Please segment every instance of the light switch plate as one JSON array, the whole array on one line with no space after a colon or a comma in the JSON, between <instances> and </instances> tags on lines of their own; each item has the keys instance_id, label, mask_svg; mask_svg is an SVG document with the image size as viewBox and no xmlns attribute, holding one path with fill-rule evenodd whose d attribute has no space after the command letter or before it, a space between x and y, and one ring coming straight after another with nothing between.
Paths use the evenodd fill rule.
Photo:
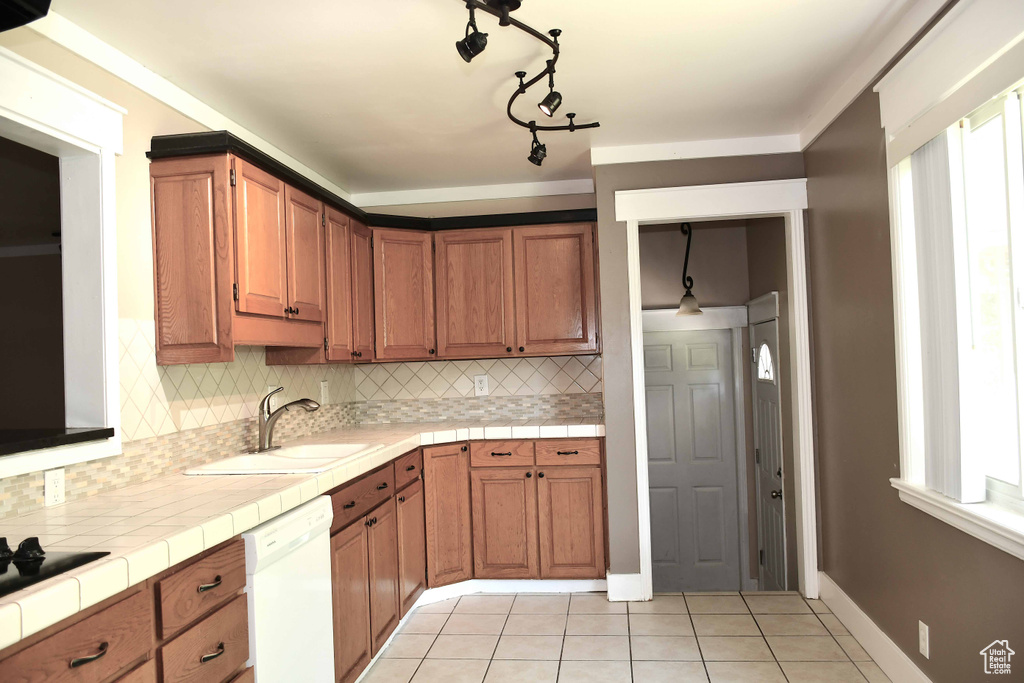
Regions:
<instances>
[{"instance_id":1,"label":"light switch plate","mask_svg":"<svg viewBox=\"0 0 1024 683\"><path fill-rule=\"evenodd\" d=\"M320 404L325 405L329 403L329 393L328 380L320 380Z\"/></svg>"},{"instance_id":2,"label":"light switch plate","mask_svg":"<svg viewBox=\"0 0 1024 683\"><path fill-rule=\"evenodd\" d=\"M476 375L474 378L474 396L485 396L489 395L489 384L487 375Z\"/></svg>"},{"instance_id":3,"label":"light switch plate","mask_svg":"<svg viewBox=\"0 0 1024 683\"><path fill-rule=\"evenodd\" d=\"M930 658L929 649L929 626L923 622L919 620L919 652L926 658Z\"/></svg>"},{"instance_id":4,"label":"light switch plate","mask_svg":"<svg viewBox=\"0 0 1024 683\"><path fill-rule=\"evenodd\" d=\"M65 503L65 471L62 467L58 469L50 470L44 472L44 496L45 506L59 505Z\"/></svg>"}]
</instances>

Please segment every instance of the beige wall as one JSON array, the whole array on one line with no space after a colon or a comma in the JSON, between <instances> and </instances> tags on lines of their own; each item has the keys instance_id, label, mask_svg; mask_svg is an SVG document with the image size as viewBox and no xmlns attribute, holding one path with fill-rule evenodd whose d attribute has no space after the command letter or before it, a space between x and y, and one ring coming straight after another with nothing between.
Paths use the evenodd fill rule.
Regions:
<instances>
[{"instance_id":1,"label":"beige wall","mask_svg":"<svg viewBox=\"0 0 1024 683\"><path fill-rule=\"evenodd\" d=\"M794 153L747 157L731 157L612 165L595 167L598 217L598 240L601 268L601 296L604 360L605 415L608 474L610 561L612 574L634 574L640 570L637 510L635 432L632 410L633 392L630 339L625 224L615 221L614 194L619 190L803 178L803 156Z\"/></svg>"},{"instance_id":2,"label":"beige wall","mask_svg":"<svg viewBox=\"0 0 1024 683\"><path fill-rule=\"evenodd\" d=\"M979 651L995 639L1008 639L1019 653L1024 642L1024 562L901 502L888 479L899 475L894 327L885 149L877 96L868 91L852 104L806 152L809 204L808 243L821 519L822 568L933 681L955 683L986 680ZM920 657L917 646L918 619L930 625L931 659Z\"/></svg>"},{"instance_id":3,"label":"beige wall","mask_svg":"<svg viewBox=\"0 0 1024 683\"><path fill-rule=\"evenodd\" d=\"M743 305L749 298L747 263L747 244L745 221L709 221L694 224L688 273L694 280L693 292L701 306L730 306ZM641 290L643 309L676 308L685 291L681 279L687 239L682 235L679 224L642 226L640 234Z\"/></svg>"}]
</instances>

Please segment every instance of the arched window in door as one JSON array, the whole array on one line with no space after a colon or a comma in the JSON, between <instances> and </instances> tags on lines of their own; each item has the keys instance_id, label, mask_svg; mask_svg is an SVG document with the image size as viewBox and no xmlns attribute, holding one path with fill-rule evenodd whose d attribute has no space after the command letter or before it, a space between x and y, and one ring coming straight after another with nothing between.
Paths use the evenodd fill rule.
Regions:
<instances>
[{"instance_id":1,"label":"arched window in door","mask_svg":"<svg viewBox=\"0 0 1024 683\"><path fill-rule=\"evenodd\" d=\"M759 381L774 383L775 379L775 369L770 349L767 343L762 343L758 352L757 373L757 377Z\"/></svg>"}]
</instances>

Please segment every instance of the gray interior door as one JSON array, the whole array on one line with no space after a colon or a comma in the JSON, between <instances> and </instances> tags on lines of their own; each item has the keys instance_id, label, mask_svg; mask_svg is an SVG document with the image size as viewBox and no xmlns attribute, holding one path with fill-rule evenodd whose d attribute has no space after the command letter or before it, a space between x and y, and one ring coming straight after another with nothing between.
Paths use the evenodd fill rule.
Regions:
<instances>
[{"instance_id":1,"label":"gray interior door","mask_svg":"<svg viewBox=\"0 0 1024 683\"><path fill-rule=\"evenodd\" d=\"M653 585L656 592L739 590L740 582L734 378L731 332L724 330L676 332L652 332L644 334L648 446L652 539Z\"/></svg>"},{"instance_id":2,"label":"gray interior door","mask_svg":"<svg viewBox=\"0 0 1024 683\"><path fill-rule=\"evenodd\" d=\"M752 374L754 386L752 392L755 441L755 460L756 474L760 589L765 590L786 590L786 555L785 508L783 494L783 464L779 381L781 380L778 353L778 321L772 320L752 326L753 370Z\"/></svg>"}]
</instances>

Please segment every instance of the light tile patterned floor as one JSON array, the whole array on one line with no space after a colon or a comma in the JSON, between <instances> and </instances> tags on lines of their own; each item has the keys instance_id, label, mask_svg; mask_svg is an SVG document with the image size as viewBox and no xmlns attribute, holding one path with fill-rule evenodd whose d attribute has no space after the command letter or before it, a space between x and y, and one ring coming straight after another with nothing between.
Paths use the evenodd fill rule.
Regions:
<instances>
[{"instance_id":1,"label":"light tile patterned floor","mask_svg":"<svg viewBox=\"0 0 1024 683\"><path fill-rule=\"evenodd\" d=\"M572 683L753 682L776 683L885 682L890 681L822 602L804 599L796 593L701 593L680 595L659 595L648 603L609 603L603 594L543 595L473 595L425 606L415 611L366 677L364 683Z\"/></svg>"}]
</instances>

